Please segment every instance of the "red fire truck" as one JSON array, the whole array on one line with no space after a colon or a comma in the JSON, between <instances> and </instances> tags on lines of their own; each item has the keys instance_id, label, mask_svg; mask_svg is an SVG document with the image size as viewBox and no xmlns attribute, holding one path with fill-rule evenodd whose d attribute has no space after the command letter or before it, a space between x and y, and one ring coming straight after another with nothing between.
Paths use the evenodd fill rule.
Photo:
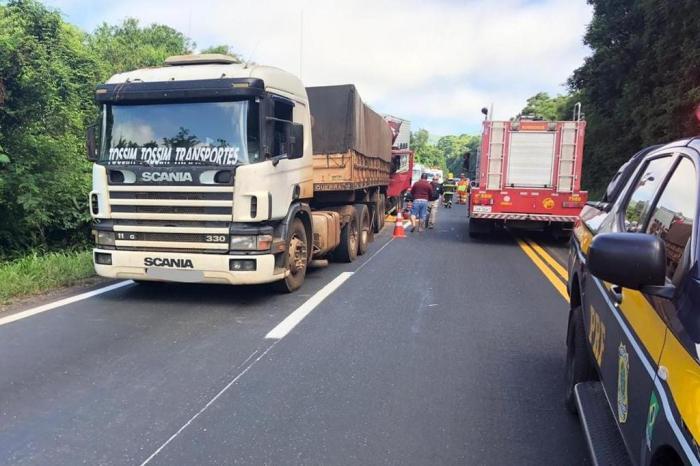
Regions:
<instances>
[{"instance_id":1,"label":"red fire truck","mask_svg":"<svg viewBox=\"0 0 700 466\"><path fill-rule=\"evenodd\" d=\"M400 210L404 194L411 188L411 181L414 164L414 153L409 149L410 139L410 121L387 114L384 117L392 132L392 166L389 184L387 190L386 196L387 202L385 208L387 214L393 214Z\"/></svg>"},{"instance_id":2,"label":"red fire truck","mask_svg":"<svg viewBox=\"0 0 700 466\"><path fill-rule=\"evenodd\" d=\"M573 121L558 121L554 122L523 118L512 121L484 121L477 180L473 185L469 199L469 235L473 236L490 233L497 224L536 229L551 229L556 236L569 231L587 200L588 193L580 189L585 127L586 123L580 118L580 105Z\"/></svg>"}]
</instances>

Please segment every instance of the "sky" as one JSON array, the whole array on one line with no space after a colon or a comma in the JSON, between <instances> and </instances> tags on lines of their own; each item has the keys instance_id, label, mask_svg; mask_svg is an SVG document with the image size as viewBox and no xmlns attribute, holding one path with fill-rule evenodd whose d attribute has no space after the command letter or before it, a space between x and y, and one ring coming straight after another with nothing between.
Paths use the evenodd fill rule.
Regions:
<instances>
[{"instance_id":1,"label":"sky","mask_svg":"<svg viewBox=\"0 0 700 466\"><path fill-rule=\"evenodd\" d=\"M177 29L195 41L198 49L226 43L246 59L262 64L277 66L301 76L306 86L354 83L365 101L377 111L410 120L413 131L424 128L437 135L479 133L482 119L480 108L494 106L493 119L508 119L524 107L527 98L543 90L551 94L566 93L565 81L590 53L582 39L593 12L585 0L358 0L354 1L312 0L122 0L115 2L88 0L46 0L47 4L61 11L66 20L89 32L103 22L114 24L133 16L144 24L161 23Z\"/></svg>"}]
</instances>

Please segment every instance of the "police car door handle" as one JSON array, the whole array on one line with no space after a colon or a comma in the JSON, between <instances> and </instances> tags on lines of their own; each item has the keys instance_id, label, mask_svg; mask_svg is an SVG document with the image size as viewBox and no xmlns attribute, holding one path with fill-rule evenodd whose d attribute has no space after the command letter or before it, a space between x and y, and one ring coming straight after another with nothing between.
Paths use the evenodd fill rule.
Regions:
<instances>
[{"instance_id":1,"label":"police car door handle","mask_svg":"<svg viewBox=\"0 0 700 466\"><path fill-rule=\"evenodd\" d=\"M623 298L622 291L622 287L618 285L612 285L610 289L614 303L617 304L621 303Z\"/></svg>"}]
</instances>

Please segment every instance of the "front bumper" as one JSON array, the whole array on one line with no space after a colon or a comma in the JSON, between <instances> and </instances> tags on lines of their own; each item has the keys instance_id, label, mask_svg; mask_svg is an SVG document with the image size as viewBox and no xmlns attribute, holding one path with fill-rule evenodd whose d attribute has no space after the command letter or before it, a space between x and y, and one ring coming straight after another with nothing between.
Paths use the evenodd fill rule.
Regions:
<instances>
[{"instance_id":1,"label":"front bumper","mask_svg":"<svg viewBox=\"0 0 700 466\"><path fill-rule=\"evenodd\" d=\"M513 213L491 213L471 212L469 217L477 219L486 219L510 221L534 221L552 223L575 223L578 218L576 215L563 215L541 214Z\"/></svg>"},{"instance_id":2,"label":"front bumper","mask_svg":"<svg viewBox=\"0 0 700 466\"><path fill-rule=\"evenodd\" d=\"M286 273L285 269L275 269L275 258L274 254L252 255L231 255L134 251L124 251L94 248L93 253L93 261L97 275L110 278L156 281L188 282L230 284L236 285L270 283L284 278ZM251 271L230 271L229 266L231 259L244 259L256 261L256 269ZM111 254L112 265L104 265L95 263L95 253ZM158 263L169 263L171 266L147 266L148 261L152 263L154 258L158 259Z\"/></svg>"}]
</instances>

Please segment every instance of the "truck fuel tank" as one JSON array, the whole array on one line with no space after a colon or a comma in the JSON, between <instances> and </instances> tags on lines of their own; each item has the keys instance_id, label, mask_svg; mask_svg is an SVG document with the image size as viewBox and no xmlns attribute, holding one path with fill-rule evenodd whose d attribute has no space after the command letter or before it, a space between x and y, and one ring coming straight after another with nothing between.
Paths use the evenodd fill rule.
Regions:
<instances>
[{"instance_id":1,"label":"truck fuel tank","mask_svg":"<svg viewBox=\"0 0 700 466\"><path fill-rule=\"evenodd\" d=\"M312 211L313 231L313 258L322 258L337 247L340 242L340 232L341 230L339 213L331 211Z\"/></svg>"}]
</instances>

